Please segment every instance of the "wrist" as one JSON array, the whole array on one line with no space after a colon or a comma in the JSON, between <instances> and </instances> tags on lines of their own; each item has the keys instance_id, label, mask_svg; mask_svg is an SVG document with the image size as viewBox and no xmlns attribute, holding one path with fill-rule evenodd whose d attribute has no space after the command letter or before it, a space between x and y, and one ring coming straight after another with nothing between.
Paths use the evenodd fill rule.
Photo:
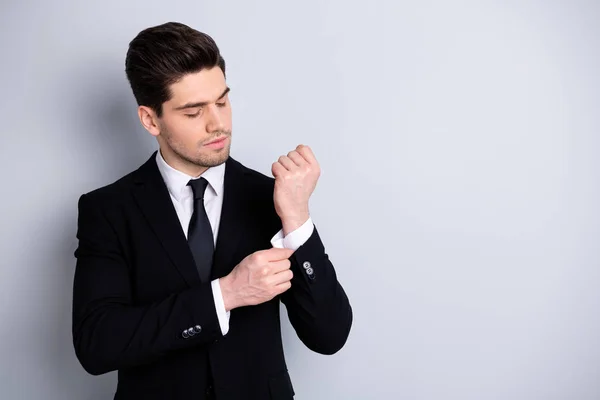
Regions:
<instances>
[{"instance_id":1,"label":"wrist","mask_svg":"<svg viewBox=\"0 0 600 400\"><path fill-rule=\"evenodd\" d=\"M283 232L285 236L294 231L300 228L309 218L309 214L306 213L298 216L286 217L281 218Z\"/></svg>"},{"instance_id":2,"label":"wrist","mask_svg":"<svg viewBox=\"0 0 600 400\"><path fill-rule=\"evenodd\" d=\"M237 307L235 293L232 289L231 274L226 276L219 279L219 283L223 300L224 305L226 312L228 312Z\"/></svg>"}]
</instances>

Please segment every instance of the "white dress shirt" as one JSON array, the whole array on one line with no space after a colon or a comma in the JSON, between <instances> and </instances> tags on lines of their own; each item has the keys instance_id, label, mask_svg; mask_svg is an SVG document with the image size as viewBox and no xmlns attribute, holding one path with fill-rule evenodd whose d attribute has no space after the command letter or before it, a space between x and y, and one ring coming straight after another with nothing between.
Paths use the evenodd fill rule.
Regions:
<instances>
[{"instance_id":1,"label":"white dress shirt","mask_svg":"<svg viewBox=\"0 0 600 400\"><path fill-rule=\"evenodd\" d=\"M188 183L191 179L197 179L202 175L209 183L204 196L204 204L211 226L216 246L223 202L225 163L208 169L198 177L193 177L175 169L168 165L162 156L159 150L156 156L158 168L167 187L183 231L187 239L188 228L193 212L194 203L192 190ZM301 227L284 237L282 229L276 233L271 240L272 247L285 248L296 250L306 242L313 232L314 226L310 217ZM230 312L226 312L218 278L211 283L217 314L222 333L226 335L229 329Z\"/></svg>"}]
</instances>

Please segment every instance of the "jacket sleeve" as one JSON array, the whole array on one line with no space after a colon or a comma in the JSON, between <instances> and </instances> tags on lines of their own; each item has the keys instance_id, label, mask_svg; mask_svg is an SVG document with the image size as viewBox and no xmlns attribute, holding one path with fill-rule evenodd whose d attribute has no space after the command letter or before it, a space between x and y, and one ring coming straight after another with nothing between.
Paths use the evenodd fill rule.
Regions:
<instances>
[{"instance_id":1,"label":"jacket sleeve","mask_svg":"<svg viewBox=\"0 0 600 400\"><path fill-rule=\"evenodd\" d=\"M286 307L290 321L299 338L309 349L322 354L333 354L340 350L346 342L349 335L353 319L353 313L347 295L337 279L334 267L325 251L324 246L315 227L311 236L302 246L297 249L291 257L291 268L294 275L291 288L281 295L281 299Z\"/></svg>"},{"instance_id":2,"label":"jacket sleeve","mask_svg":"<svg viewBox=\"0 0 600 400\"><path fill-rule=\"evenodd\" d=\"M207 283L166 297L151 304L133 304L129 271L116 234L102 210L100 201L84 194L79 200L79 210L77 236L79 244L75 254L77 260L73 286L72 332L75 351L78 359L88 373L95 375L148 363L172 351L198 346L207 346L222 336L216 313L211 284Z\"/></svg>"}]
</instances>

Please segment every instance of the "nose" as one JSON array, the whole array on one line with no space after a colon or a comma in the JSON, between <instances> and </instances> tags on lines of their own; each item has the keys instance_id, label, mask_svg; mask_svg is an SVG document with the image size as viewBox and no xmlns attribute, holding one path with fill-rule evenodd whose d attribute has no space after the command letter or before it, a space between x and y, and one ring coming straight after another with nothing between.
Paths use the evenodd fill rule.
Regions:
<instances>
[{"instance_id":1,"label":"nose","mask_svg":"<svg viewBox=\"0 0 600 400\"><path fill-rule=\"evenodd\" d=\"M208 108L207 123L206 128L207 132L216 132L225 130L223 117L222 117L217 106L212 104L207 107Z\"/></svg>"}]
</instances>

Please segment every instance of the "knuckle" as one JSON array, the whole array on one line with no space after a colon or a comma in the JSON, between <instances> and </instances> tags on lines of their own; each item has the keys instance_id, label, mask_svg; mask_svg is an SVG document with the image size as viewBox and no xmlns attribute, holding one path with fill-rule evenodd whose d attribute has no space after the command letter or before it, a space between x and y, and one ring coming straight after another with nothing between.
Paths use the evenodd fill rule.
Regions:
<instances>
[{"instance_id":1,"label":"knuckle","mask_svg":"<svg viewBox=\"0 0 600 400\"><path fill-rule=\"evenodd\" d=\"M258 254L254 253L248 259L251 265L259 264L258 263L260 256Z\"/></svg>"},{"instance_id":2,"label":"knuckle","mask_svg":"<svg viewBox=\"0 0 600 400\"><path fill-rule=\"evenodd\" d=\"M260 284L265 292L268 294L269 294L271 289L270 280L267 278L269 277L261 277L260 280Z\"/></svg>"}]
</instances>

